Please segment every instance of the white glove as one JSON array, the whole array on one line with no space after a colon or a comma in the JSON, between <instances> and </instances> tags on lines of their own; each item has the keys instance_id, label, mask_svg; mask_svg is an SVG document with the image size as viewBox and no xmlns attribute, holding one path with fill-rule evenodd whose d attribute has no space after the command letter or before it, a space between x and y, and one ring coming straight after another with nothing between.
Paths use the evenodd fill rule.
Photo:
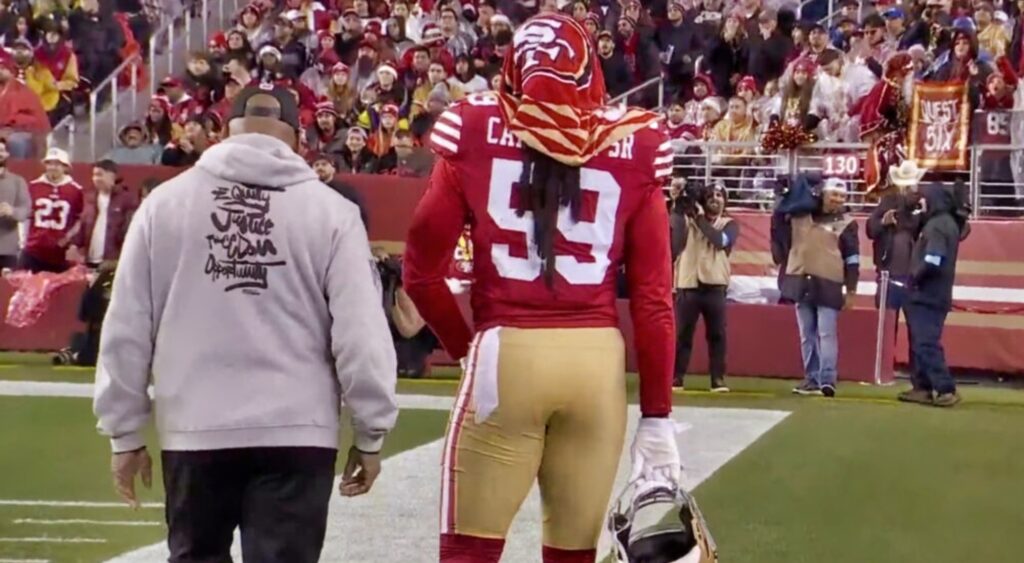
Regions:
<instances>
[{"instance_id":1,"label":"white glove","mask_svg":"<svg viewBox=\"0 0 1024 563\"><path fill-rule=\"evenodd\" d=\"M675 487L679 485L681 469L679 453L675 437L679 430L675 422L669 418L641 418L636 433L631 449L633 463L630 482L640 479L648 481L658 481Z\"/></svg>"}]
</instances>

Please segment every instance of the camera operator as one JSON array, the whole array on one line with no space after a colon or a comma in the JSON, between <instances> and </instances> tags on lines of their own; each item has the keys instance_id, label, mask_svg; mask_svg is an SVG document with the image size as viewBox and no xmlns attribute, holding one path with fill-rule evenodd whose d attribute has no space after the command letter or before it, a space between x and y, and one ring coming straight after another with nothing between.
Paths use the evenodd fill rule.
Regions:
<instances>
[{"instance_id":1,"label":"camera operator","mask_svg":"<svg viewBox=\"0 0 1024 563\"><path fill-rule=\"evenodd\" d=\"M836 391L838 348L838 315L840 310L851 306L859 276L859 243L857 223L845 211L847 192L845 182L835 178L828 179L818 194L811 187L812 181L805 175L799 175L791 186L781 190L782 198L774 212L772 239L774 245L784 248L787 257L782 287L782 296L796 304L805 379L793 392L800 395L822 395L834 398Z\"/></svg>"},{"instance_id":2,"label":"camera operator","mask_svg":"<svg viewBox=\"0 0 1024 563\"><path fill-rule=\"evenodd\" d=\"M674 386L683 388L683 379L688 368L696 325L699 317L703 316L709 355L710 386L711 392L729 392L725 383L726 327L726 296L730 278L729 255L739 236L739 225L730 218L726 211L726 187L719 182L709 187L692 182L684 187L679 184L673 186L674 206L671 219L676 299L677 336Z\"/></svg>"},{"instance_id":3,"label":"camera operator","mask_svg":"<svg viewBox=\"0 0 1024 563\"><path fill-rule=\"evenodd\" d=\"M420 378L425 375L427 367L427 359L439 343L435 336L428 327L402 286L402 262L400 257L393 257L378 249L375 254L382 285L383 305L395 345L399 377L412 378Z\"/></svg>"}]
</instances>

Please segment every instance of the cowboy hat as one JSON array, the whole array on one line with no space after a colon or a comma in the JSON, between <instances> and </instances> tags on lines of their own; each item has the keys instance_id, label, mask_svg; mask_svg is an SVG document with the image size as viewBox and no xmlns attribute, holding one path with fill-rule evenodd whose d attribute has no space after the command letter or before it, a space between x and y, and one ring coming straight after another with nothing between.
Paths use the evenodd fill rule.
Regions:
<instances>
[{"instance_id":1,"label":"cowboy hat","mask_svg":"<svg viewBox=\"0 0 1024 563\"><path fill-rule=\"evenodd\" d=\"M889 173L890 181L896 186L902 188L911 187L917 185L921 179L928 171L918 167L916 161L908 159L902 162L899 166L890 168Z\"/></svg>"}]
</instances>

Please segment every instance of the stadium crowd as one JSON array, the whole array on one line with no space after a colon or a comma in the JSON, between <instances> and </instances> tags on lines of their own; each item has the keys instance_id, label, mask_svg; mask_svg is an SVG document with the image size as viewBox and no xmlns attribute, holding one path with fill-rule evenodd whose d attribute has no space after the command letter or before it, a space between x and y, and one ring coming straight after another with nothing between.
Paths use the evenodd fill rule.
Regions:
<instances>
[{"instance_id":1,"label":"stadium crowd","mask_svg":"<svg viewBox=\"0 0 1024 563\"><path fill-rule=\"evenodd\" d=\"M1022 1L930 0L862 2L847 0L835 3L836 14L811 20L810 13L826 16L828 2L817 0L803 7L804 20L798 19L795 2L772 0L595 0L483 0L460 3L450 0L340 0L323 3L307 0L257 0L240 10L235 28L213 34L206 49L190 54L185 75L164 78L144 121L125 126L110 158L121 163L188 165L220 137L223 118L233 96L251 80L270 79L293 90L303 106L304 148L310 159L321 158L338 172L375 173L422 176L430 169L431 155L419 147L441 110L464 96L489 89L500 68L517 26L534 11L560 10L583 22L596 43L609 95L618 96L663 75L666 121L674 139L761 143L760 155L793 141L870 141L906 125L909 90L914 80L968 83L972 109L1023 109L1024 96L1016 95L1019 74L1024 68ZM629 103L652 107L658 102L658 84L631 93ZM900 84L902 100L882 99L880 83ZM721 148L723 158L742 165L744 153Z\"/></svg>"},{"instance_id":2,"label":"stadium crowd","mask_svg":"<svg viewBox=\"0 0 1024 563\"><path fill-rule=\"evenodd\" d=\"M180 11L182 2L178 0L49 0L44 1L2 0L0 6L0 68L0 129L14 158L26 158L40 154L50 128L72 113L76 106L85 106L92 88L107 79L126 58L140 52L167 12Z\"/></svg>"}]
</instances>

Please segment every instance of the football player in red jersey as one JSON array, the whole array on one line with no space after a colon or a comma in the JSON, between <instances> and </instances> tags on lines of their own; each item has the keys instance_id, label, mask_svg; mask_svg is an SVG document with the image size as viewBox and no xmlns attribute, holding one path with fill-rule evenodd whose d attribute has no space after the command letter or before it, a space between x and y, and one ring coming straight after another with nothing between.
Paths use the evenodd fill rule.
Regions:
<instances>
[{"instance_id":1,"label":"football player in red jersey","mask_svg":"<svg viewBox=\"0 0 1024 563\"><path fill-rule=\"evenodd\" d=\"M678 483L679 460L670 413L674 342L668 219L662 188L672 171L671 146L656 114L642 110L604 107L604 82L586 30L568 16L547 13L530 19L515 33L512 56L507 57L499 91L470 96L438 116L429 140L438 157L428 188L414 215L405 252L405 288L452 358L461 359L465 369L447 431L442 467L440 560L444 562L497 562L510 524L536 478L539 482L544 509L543 556L545 562L593 562L622 446L626 424L625 354L616 311L616 270L625 264L636 336L642 418L632 447L634 475ZM471 226L475 278L470 293L476 331L469 328L445 282L454 247L465 225Z\"/></svg>"},{"instance_id":2,"label":"football player in red jersey","mask_svg":"<svg viewBox=\"0 0 1024 563\"><path fill-rule=\"evenodd\" d=\"M61 272L69 267L66 255L69 246L77 238L84 203L82 187L68 175L71 165L68 153L58 148L50 148L43 160L46 172L28 185L32 205L26 242L22 251L19 267L34 272L44 271Z\"/></svg>"}]
</instances>

